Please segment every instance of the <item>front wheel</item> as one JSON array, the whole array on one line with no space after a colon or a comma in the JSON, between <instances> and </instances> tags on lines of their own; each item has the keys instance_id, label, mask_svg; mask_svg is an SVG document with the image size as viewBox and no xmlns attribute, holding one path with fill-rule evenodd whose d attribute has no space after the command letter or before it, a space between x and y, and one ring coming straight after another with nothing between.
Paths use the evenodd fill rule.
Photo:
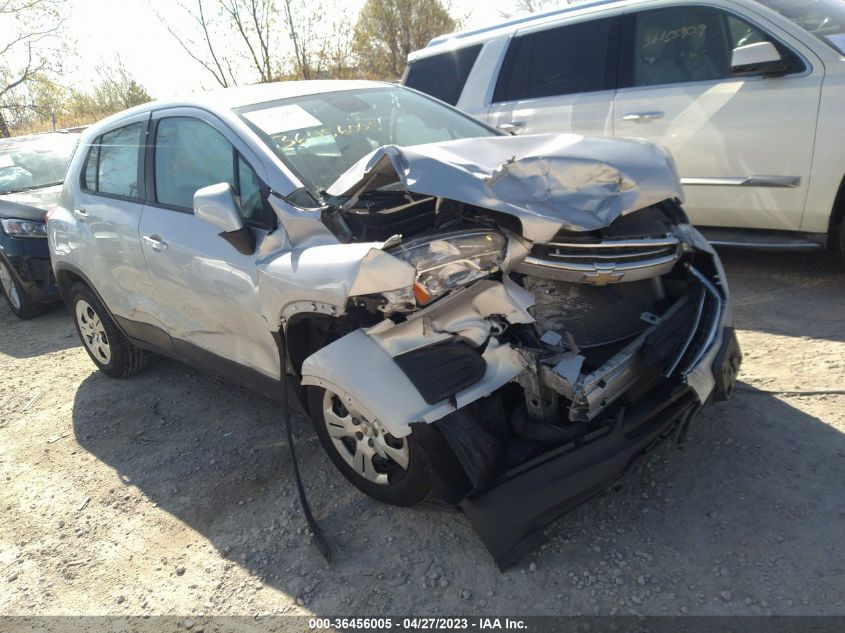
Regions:
<instances>
[{"instance_id":1,"label":"front wheel","mask_svg":"<svg viewBox=\"0 0 845 633\"><path fill-rule=\"evenodd\" d=\"M335 465L350 482L366 494L380 501L394 505L407 506L415 505L425 500L432 493L432 475L424 452L413 440L411 435L398 439L384 432L376 422L367 419L350 399L341 397L329 390L313 386L308 388L308 403L312 420L321 443Z\"/></svg>"},{"instance_id":2,"label":"front wheel","mask_svg":"<svg viewBox=\"0 0 845 633\"><path fill-rule=\"evenodd\" d=\"M845 218L844 218L838 228L838 247L840 259L845 264Z\"/></svg>"},{"instance_id":3,"label":"front wheel","mask_svg":"<svg viewBox=\"0 0 845 633\"><path fill-rule=\"evenodd\" d=\"M5 261L0 260L0 287L13 314L23 320L30 319L42 313L45 307L33 301L22 287L18 283L9 269Z\"/></svg>"}]
</instances>

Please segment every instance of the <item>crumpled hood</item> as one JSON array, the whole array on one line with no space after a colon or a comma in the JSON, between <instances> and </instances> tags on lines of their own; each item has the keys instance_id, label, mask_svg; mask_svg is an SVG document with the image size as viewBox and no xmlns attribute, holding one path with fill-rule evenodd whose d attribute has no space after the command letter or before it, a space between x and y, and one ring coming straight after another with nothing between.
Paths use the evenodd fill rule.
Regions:
<instances>
[{"instance_id":1,"label":"crumpled hood","mask_svg":"<svg viewBox=\"0 0 845 633\"><path fill-rule=\"evenodd\" d=\"M405 147L390 145L375 150L356 163L327 189L327 195L352 198L399 181L408 192L441 197L513 215L521 220L524 237L536 242L549 241L560 228L579 231L589 231L605 227L620 216L672 198L684 199L673 159L665 149L646 141L587 137L569 134L484 137Z\"/></svg>"},{"instance_id":2,"label":"crumpled hood","mask_svg":"<svg viewBox=\"0 0 845 633\"><path fill-rule=\"evenodd\" d=\"M45 213L57 204L62 190L62 184L48 187L23 191L14 193L0 194L0 217L15 218L37 221L44 221Z\"/></svg>"}]
</instances>

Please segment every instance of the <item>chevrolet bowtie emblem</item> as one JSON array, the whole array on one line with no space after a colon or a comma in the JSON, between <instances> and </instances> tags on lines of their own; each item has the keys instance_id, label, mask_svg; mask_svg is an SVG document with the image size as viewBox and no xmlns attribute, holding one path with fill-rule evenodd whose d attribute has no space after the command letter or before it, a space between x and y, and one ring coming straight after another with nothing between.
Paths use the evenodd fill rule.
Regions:
<instances>
[{"instance_id":1,"label":"chevrolet bowtie emblem","mask_svg":"<svg viewBox=\"0 0 845 633\"><path fill-rule=\"evenodd\" d=\"M581 281L599 286L602 286L617 282L621 280L625 273L621 271L616 271L613 266L605 267L599 267L597 266L595 270L584 274Z\"/></svg>"}]
</instances>

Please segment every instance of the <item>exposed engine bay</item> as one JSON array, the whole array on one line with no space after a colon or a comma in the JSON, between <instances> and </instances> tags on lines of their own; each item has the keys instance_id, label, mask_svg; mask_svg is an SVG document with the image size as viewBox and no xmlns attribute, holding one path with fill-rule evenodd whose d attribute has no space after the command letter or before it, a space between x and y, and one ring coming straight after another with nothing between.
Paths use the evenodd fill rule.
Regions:
<instances>
[{"instance_id":1,"label":"exposed engine bay","mask_svg":"<svg viewBox=\"0 0 845 633\"><path fill-rule=\"evenodd\" d=\"M681 435L705 401L729 396L741 358L732 333L728 291L717 255L685 218L672 160L660 149L646 143L560 137L477 140L496 144L467 151L469 140L410 148L384 147L364 159L328 190L332 204L320 211L321 228L287 226L291 238L311 250L323 248L322 258L341 249L360 249L360 267L340 278L324 275L337 299L281 310L291 350L291 369L303 383L332 391L374 431L394 440L412 436L425 445L443 497L460 503L501 566L513 560L518 542L622 472L633 458L672 430ZM519 519L502 519L502 507L528 503ZM619 150L616 166L594 157L609 149ZM520 490L535 475L545 483ZM598 452L593 459L572 467L591 451ZM567 151L548 147L555 138ZM489 528L493 516L500 527Z\"/></svg>"}]
</instances>

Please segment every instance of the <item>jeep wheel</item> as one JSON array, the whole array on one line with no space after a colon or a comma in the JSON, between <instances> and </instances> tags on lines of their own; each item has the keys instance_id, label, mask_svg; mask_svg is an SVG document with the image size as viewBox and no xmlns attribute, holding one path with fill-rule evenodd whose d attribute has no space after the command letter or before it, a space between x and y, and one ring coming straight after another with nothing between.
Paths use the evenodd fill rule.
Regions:
<instances>
[{"instance_id":1,"label":"jeep wheel","mask_svg":"<svg viewBox=\"0 0 845 633\"><path fill-rule=\"evenodd\" d=\"M134 347L118 328L95 294L86 285L76 284L72 290L71 305L75 326L88 354L100 371L113 378L125 378L140 372L145 365L147 356L145 352Z\"/></svg>"},{"instance_id":2,"label":"jeep wheel","mask_svg":"<svg viewBox=\"0 0 845 633\"><path fill-rule=\"evenodd\" d=\"M366 494L382 502L400 506L411 506L424 501L432 492L432 478L427 460L421 448L415 444L412 437L396 438L386 433L360 413L352 401L343 402L339 396L328 390L317 387L308 387L308 404L314 426L321 443L338 469L354 485Z\"/></svg>"}]
</instances>

